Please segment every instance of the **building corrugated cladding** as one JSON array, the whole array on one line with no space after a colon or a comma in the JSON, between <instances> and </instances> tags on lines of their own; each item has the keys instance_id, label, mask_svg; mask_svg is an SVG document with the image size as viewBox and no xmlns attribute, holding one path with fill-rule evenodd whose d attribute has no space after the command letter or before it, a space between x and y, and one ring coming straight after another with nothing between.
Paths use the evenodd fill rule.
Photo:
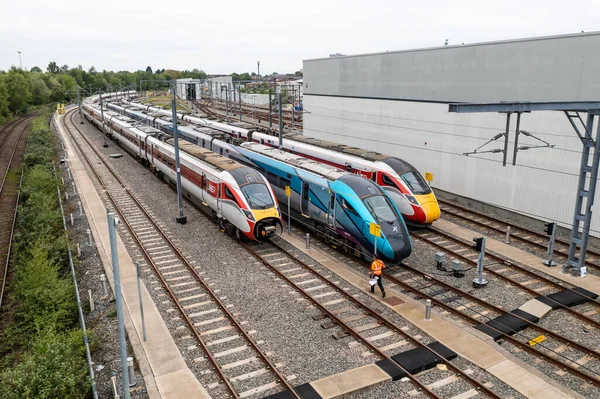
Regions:
<instances>
[{"instance_id":1,"label":"building corrugated cladding","mask_svg":"<svg viewBox=\"0 0 600 399\"><path fill-rule=\"evenodd\" d=\"M506 115L493 113L475 114L448 113L448 102L547 101L600 100L600 77L592 75L589 71L600 70L600 55L588 53L594 48L600 48L600 34L594 33L496 43L304 61L305 97L304 131L306 135L357 146L406 159L422 172L434 172L434 187L545 220L555 220L565 227L571 226L577 185L582 144L562 112L538 112L522 115L520 128L551 144L556 148L533 149L519 152L516 166L511 166L516 114L511 119L508 166L502 167L502 154L462 155L474 150L505 129ZM600 211L593 216L592 234L600 237ZM521 134L519 145L537 145L542 143ZM485 146L481 150L503 148L504 143L502 138Z\"/></svg>"}]
</instances>

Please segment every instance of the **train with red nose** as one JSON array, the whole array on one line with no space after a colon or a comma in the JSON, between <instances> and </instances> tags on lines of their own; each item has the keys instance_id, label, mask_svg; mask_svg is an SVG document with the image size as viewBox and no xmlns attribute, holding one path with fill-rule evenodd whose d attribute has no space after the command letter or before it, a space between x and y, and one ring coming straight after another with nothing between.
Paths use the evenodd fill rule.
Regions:
<instances>
[{"instance_id":1,"label":"train with red nose","mask_svg":"<svg viewBox=\"0 0 600 399\"><path fill-rule=\"evenodd\" d=\"M216 222L229 234L238 238L260 241L273 237L281 228L281 216L277 200L266 178L254 169L191 143L179 141L181 182L184 195L211 215ZM159 178L175 185L176 178L173 139L152 127L140 125L135 120L112 111L104 111L104 129L123 148L149 166ZM99 106L93 100L82 103L82 110L86 119L98 127L102 126L102 118Z\"/></svg>"},{"instance_id":2,"label":"train with red nose","mask_svg":"<svg viewBox=\"0 0 600 399\"><path fill-rule=\"evenodd\" d=\"M361 175L373 181L384 189L397 207L408 224L419 226L431 224L439 218L441 213L436 197L431 188L420 172L412 165L403 159L356 147L298 135L286 134L282 139L282 150L353 173ZM210 119L197 117L188 114L178 113L178 119L193 124L217 130L239 140L251 141L272 147L279 147L278 137L253 129L237 126L233 123L226 123ZM125 101L125 103L137 109L151 112L156 115L171 116L171 111L133 101Z\"/></svg>"}]
</instances>

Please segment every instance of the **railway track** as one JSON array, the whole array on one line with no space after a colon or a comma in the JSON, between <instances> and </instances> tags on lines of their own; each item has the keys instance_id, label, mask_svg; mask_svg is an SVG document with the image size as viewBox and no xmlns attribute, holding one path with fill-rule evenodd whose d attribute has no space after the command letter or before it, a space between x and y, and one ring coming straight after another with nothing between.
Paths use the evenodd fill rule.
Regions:
<instances>
[{"instance_id":1,"label":"railway track","mask_svg":"<svg viewBox=\"0 0 600 399\"><path fill-rule=\"evenodd\" d=\"M243 114L256 119L268 120L269 116L269 108L255 107L244 104L242 104L242 110ZM295 124L301 125L302 121L302 114L300 111L296 112L292 116L292 112L288 110L283 110L283 121L287 124L291 125L293 119ZM226 104L220 101L212 101L213 108L221 111L221 114L227 111ZM235 105L235 109L232 103L229 107L229 111L232 115L234 111L239 113L239 104ZM278 110L272 109L272 118L273 122L278 121Z\"/></svg>"},{"instance_id":2,"label":"railway track","mask_svg":"<svg viewBox=\"0 0 600 399\"><path fill-rule=\"evenodd\" d=\"M222 112L218 112L211 108L208 101L201 102L197 101L192 102L202 111L210 117L218 118L219 119L224 120L225 116ZM268 121L268 113L260 115L256 114L253 115L247 114L251 117L263 121ZM255 126L264 130L269 130L263 124L250 122L244 119L243 123L248 124ZM273 132L277 131L277 125L279 120L277 116L273 114L272 121L274 126L272 130ZM291 118L287 121L285 117L283 118L284 124L284 130L291 128L292 122ZM235 124L237 121L233 115L229 123ZM296 127L301 126L301 121L296 120L294 123Z\"/></svg>"},{"instance_id":3,"label":"railway track","mask_svg":"<svg viewBox=\"0 0 600 399\"><path fill-rule=\"evenodd\" d=\"M214 382L206 386L214 397L255 398L284 389L292 389L286 379L252 337L252 332L246 330L231 312L223 297L219 296L202 277L199 271L181 251L152 215L146 211L143 203L129 190L111 167L105 162L104 157L82 133L72 119L74 111L64 117L69 119L71 126L65 125L80 154L104 190L105 195L116 211L131 237L135 242L171 300L182 319L188 327L210 364L208 370L215 373ZM241 360L231 361L231 354Z\"/></svg>"},{"instance_id":4,"label":"railway track","mask_svg":"<svg viewBox=\"0 0 600 399\"><path fill-rule=\"evenodd\" d=\"M593 385L600 388L600 353L566 337L520 318L528 323L529 327L513 336L500 332L502 340L514 346L517 351L525 352L535 357L539 362L550 365L557 378L567 374L577 377L583 383L579 386ZM418 300L431 300L432 304L443 310L445 314L450 314L475 326L508 312L500 307L490 304L487 300L481 299L466 291L451 285L437 278L433 274L424 272L406 264L384 270L384 280L395 285L401 292ZM561 308L573 316L585 321L587 325L597 328L599 322L584 314L562 306ZM460 253L431 244L435 241L420 237L418 233L413 232L412 237L420 239L435 248L442 249L460 259ZM544 333L546 341L531 347L529 341L538 336L531 331ZM370 269L369 262L356 259L350 262L361 268ZM508 265L503 261L504 268L509 266L520 272L522 268L517 265ZM301 232L308 230L317 233L300 221L302 227ZM344 245L340 243L333 248L341 252ZM551 282L554 287L569 288L559 283ZM592 299L593 306L598 307L598 303ZM471 265L474 261L464 257ZM522 272L528 275L524 268ZM490 270L486 265L486 272ZM541 277L534 273L534 277ZM536 292L536 296L543 295ZM470 248L469 244L463 244ZM344 262L349 263L347 258Z\"/></svg>"},{"instance_id":5,"label":"railway track","mask_svg":"<svg viewBox=\"0 0 600 399\"><path fill-rule=\"evenodd\" d=\"M533 355L552 365L593 385L600 387L600 353L568 338L555 331L551 331L521 317L516 316L527 323L528 328L513 335L503 334L501 339L528 353ZM417 299L430 299L433 304L458 317L474 325L478 325L499 316L505 315L509 312L471 293L443 281L434 275L403 264L400 272L396 269L393 274L389 271L384 274L387 279ZM464 261L473 266L474 261L460 254L460 250L455 249L457 241L451 241L449 236L428 230L422 234L413 232L413 236ZM520 284L498 271L494 273L487 267L485 271L536 296L540 297L541 293ZM561 307L574 316L586 321L586 324L598 328L598 322L569 308ZM547 338L543 344L532 346L528 342L541 333ZM509 269L522 271L517 265L510 265ZM499 267L508 266L503 262ZM567 287L555 284L563 289Z\"/></svg>"},{"instance_id":6,"label":"railway track","mask_svg":"<svg viewBox=\"0 0 600 399\"><path fill-rule=\"evenodd\" d=\"M0 291L0 310L2 307L3 299L7 277L9 272L10 256L16 221L18 205L20 197L20 189L22 178L22 158L26 145L26 141L23 136L32 118L32 113L11 121L0 129L0 175L2 179L0 183L0 264L2 268L0 272L0 278L1 282ZM10 175L11 171L19 170L19 177Z\"/></svg>"},{"instance_id":7,"label":"railway track","mask_svg":"<svg viewBox=\"0 0 600 399\"><path fill-rule=\"evenodd\" d=\"M517 240L528 247L538 250L547 250L548 242L548 236L542 233L526 227L513 224L492 216L445 201L438 199L439 204L442 205L441 209L443 213L484 229L492 231L501 235L505 235L507 226L511 227L510 234L511 240ZM559 256L564 263L568 259L569 241L560 237L556 237L555 243L554 254ZM588 248L585 265L596 272L600 272L600 252L596 250Z\"/></svg>"},{"instance_id":8,"label":"railway track","mask_svg":"<svg viewBox=\"0 0 600 399\"><path fill-rule=\"evenodd\" d=\"M571 284L546 277L540 273L521 266L500 256L486 252L486 258L494 262L486 262L485 273L491 275L500 280L514 286L530 295L534 298L540 296L558 292L562 290L575 288ZM440 250L444 251L453 257L472 267L476 267L479 254L470 244L433 227L424 232L414 232L413 236ZM560 309L585 323L589 326L595 328L600 332L600 304L593 298L579 294L589 300L588 306L595 309L584 313L556 302L555 304ZM460 248L456 248L457 244Z\"/></svg>"},{"instance_id":9,"label":"railway track","mask_svg":"<svg viewBox=\"0 0 600 399\"><path fill-rule=\"evenodd\" d=\"M340 339L349 336L355 339L357 345L364 345L367 350L363 355L374 354L381 359L387 359L404 371L417 388L415 392L422 392L430 398L442 398L445 386L458 378L465 382L464 398L481 393L488 397L499 398L484 382L478 381L451 361L443 360L448 370L436 381L427 383L421 382L422 376L412 375L391 357L393 353L413 347L425 348L444 360L442 355L430 348L417 337L407 332L407 326L400 327L364 304L353 295L338 286L339 281L332 281L325 268L300 260L298 256L285 249L275 241L263 243L253 243L243 244L249 252L280 278L290 285L319 310L320 314L313 318L324 321L321 327L334 329L333 337Z\"/></svg>"}]
</instances>

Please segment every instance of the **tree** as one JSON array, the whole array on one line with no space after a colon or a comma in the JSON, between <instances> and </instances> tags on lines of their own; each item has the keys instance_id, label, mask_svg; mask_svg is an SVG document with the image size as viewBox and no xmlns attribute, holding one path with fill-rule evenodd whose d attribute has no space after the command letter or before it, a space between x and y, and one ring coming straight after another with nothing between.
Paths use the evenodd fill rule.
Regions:
<instances>
[{"instance_id":1,"label":"tree","mask_svg":"<svg viewBox=\"0 0 600 399\"><path fill-rule=\"evenodd\" d=\"M37 72L41 73L43 71L37 66L35 66L29 71L33 72Z\"/></svg>"},{"instance_id":2,"label":"tree","mask_svg":"<svg viewBox=\"0 0 600 399\"><path fill-rule=\"evenodd\" d=\"M8 92L7 87L4 81L3 75L0 75L0 124L2 124L4 120L9 114L9 105Z\"/></svg>"},{"instance_id":3,"label":"tree","mask_svg":"<svg viewBox=\"0 0 600 399\"><path fill-rule=\"evenodd\" d=\"M152 73L152 69L151 66L147 66L146 71L146 72L151 73Z\"/></svg>"},{"instance_id":4,"label":"tree","mask_svg":"<svg viewBox=\"0 0 600 399\"><path fill-rule=\"evenodd\" d=\"M55 74L59 72L60 70L56 62L53 61L48 64L47 71L48 73Z\"/></svg>"},{"instance_id":5,"label":"tree","mask_svg":"<svg viewBox=\"0 0 600 399\"><path fill-rule=\"evenodd\" d=\"M29 81L30 89L32 94L32 98L33 104L38 105L44 104L48 102L50 97L52 93L46 84L42 77L42 73L30 73L29 76Z\"/></svg>"},{"instance_id":6,"label":"tree","mask_svg":"<svg viewBox=\"0 0 600 399\"><path fill-rule=\"evenodd\" d=\"M301 76L302 78L303 74L303 71L301 70L297 71L295 73L296 76Z\"/></svg>"},{"instance_id":7,"label":"tree","mask_svg":"<svg viewBox=\"0 0 600 399\"><path fill-rule=\"evenodd\" d=\"M65 64L61 67L60 68L60 72L64 73L68 72L69 68L69 66Z\"/></svg>"},{"instance_id":8,"label":"tree","mask_svg":"<svg viewBox=\"0 0 600 399\"><path fill-rule=\"evenodd\" d=\"M5 82L7 87L9 103L9 108L11 112L15 113L26 110L29 102L31 99L31 95L27 79L21 74L12 70L7 74Z\"/></svg>"},{"instance_id":9,"label":"tree","mask_svg":"<svg viewBox=\"0 0 600 399\"><path fill-rule=\"evenodd\" d=\"M158 74L162 73L161 72L161 71L162 70L158 69L153 73Z\"/></svg>"}]
</instances>

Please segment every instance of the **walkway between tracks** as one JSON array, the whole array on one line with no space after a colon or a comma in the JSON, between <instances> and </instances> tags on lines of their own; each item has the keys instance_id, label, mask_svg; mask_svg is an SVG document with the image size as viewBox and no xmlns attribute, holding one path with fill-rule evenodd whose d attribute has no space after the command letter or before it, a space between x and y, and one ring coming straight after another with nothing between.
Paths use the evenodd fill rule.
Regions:
<instances>
[{"instance_id":1,"label":"walkway between tracks","mask_svg":"<svg viewBox=\"0 0 600 399\"><path fill-rule=\"evenodd\" d=\"M386 305L405 319L467 360L484 369L497 378L527 397L534 399L582 398L582 396L561 385L557 382L519 361L507 357L502 349L489 336L482 334L470 327L455 323L438 316L434 313L429 321L424 320L424 305L413 299L396 291L393 287L389 286L385 288L389 296L384 299L378 296L373 297ZM343 265L339 260L313 245L310 250L306 250L304 239L294 234L290 235L284 233L281 237L351 284L367 293L369 288L368 280L368 270L363 274Z\"/></svg>"},{"instance_id":2,"label":"walkway between tracks","mask_svg":"<svg viewBox=\"0 0 600 399\"><path fill-rule=\"evenodd\" d=\"M570 284L584 288L595 293L600 294L600 277L589 274L586 278L574 277L569 274L562 273L562 268L560 264L554 267L548 267L543 264L544 259L538 257L518 248L491 238L486 238L486 250L490 251L503 257L538 270ZM481 236L481 234L442 219L435 222L434 227L469 242L475 237Z\"/></svg>"},{"instance_id":3,"label":"walkway between tracks","mask_svg":"<svg viewBox=\"0 0 600 399\"><path fill-rule=\"evenodd\" d=\"M118 252L121 275L122 296L124 304L126 329L146 384L146 389L150 397L167 399L172 398L200 399L211 398L207 392L187 366L175 342L143 282L141 286L147 337L146 343L143 340L136 273L136 268L119 235L117 235ZM69 137L62 124L64 116L58 116L57 125L68 155L68 162L100 257L104 267L105 273L112 286L113 280L106 208L84 166L84 161L79 158Z\"/></svg>"}]
</instances>

